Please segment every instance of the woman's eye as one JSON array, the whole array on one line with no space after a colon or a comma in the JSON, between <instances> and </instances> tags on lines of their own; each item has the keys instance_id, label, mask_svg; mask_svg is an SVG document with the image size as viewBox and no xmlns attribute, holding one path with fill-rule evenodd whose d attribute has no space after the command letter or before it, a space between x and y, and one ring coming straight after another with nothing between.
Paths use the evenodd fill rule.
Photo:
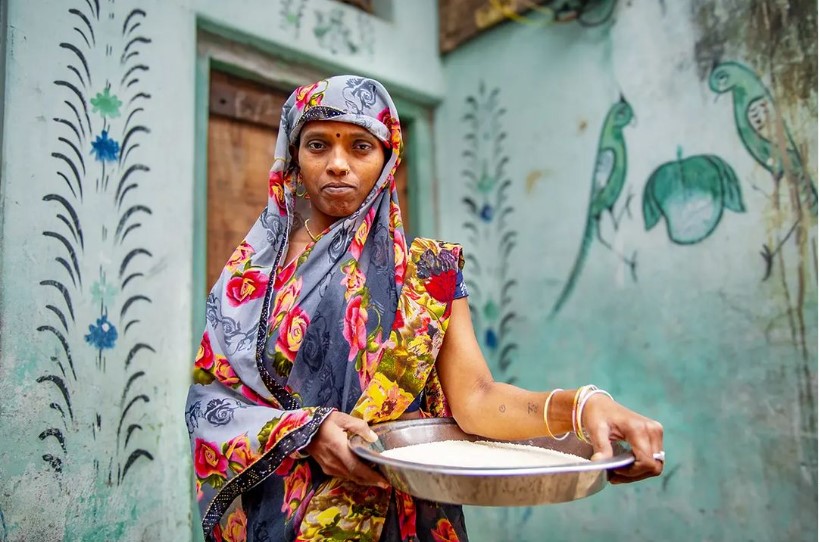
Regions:
<instances>
[{"instance_id":1,"label":"woman's eye","mask_svg":"<svg viewBox=\"0 0 820 542\"><path fill-rule=\"evenodd\" d=\"M320 150L324 148L324 144L318 141L312 141L307 143L307 148L311 150Z\"/></svg>"},{"instance_id":2,"label":"woman's eye","mask_svg":"<svg viewBox=\"0 0 820 542\"><path fill-rule=\"evenodd\" d=\"M365 151L372 149L373 147L370 143L364 142L359 142L354 145L354 148L358 150Z\"/></svg>"}]
</instances>

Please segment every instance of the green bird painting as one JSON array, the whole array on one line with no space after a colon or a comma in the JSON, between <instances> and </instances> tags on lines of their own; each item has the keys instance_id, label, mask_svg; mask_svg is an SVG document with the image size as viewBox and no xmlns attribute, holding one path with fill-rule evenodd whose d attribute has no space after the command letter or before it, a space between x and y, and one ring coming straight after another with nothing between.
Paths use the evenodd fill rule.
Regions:
<instances>
[{"instance_id":1,"label":"green bird painting","mask_svg":"<svg viewBox=\"0 0 820 542\"><path fill-rule=\"evenodd\" d=\"M731 166L718 156L710 155L699 155L683 158L683 151L679 146L677 160L661 164L650 176L644 188L643 209L645 228L649 230L659 223L661 217L665 218L669 237L675 244L686 245L696 244L707 238L715 230L722 218L724 208L740 213L745 212L739 181Z\"/></svg>"},{"instance_id":2,"label":"green bird painting","mask_svg":"<svg viewBox=\"0 0 820 542\"><path fill-rule=\"evenodd\" d=\"M709 80L710 89L718 94L731 93L733 99L734 115L737 131L744 146L753 158L772 175L777 186L785 178L796 185L801 206L809 209L813 216L817 217L817 190L787 126L776 119L774 101L771 94L754 71L736 62L724 62L717 65L712 69ZM766 262L766 268L764 280L770 276L773 259L784 243L794 232L799 220L778 243L774 249L765 244L761 254Z\"/></svg>"},{"instance_id":3,"label":"green bird painting","mask_svg":"<svg viewBox=\"0 0 820 542\"><path fill-rule=\"evenodd\" d=\"M560 294L551 311L550 318L555 317L570 296L580 275L594 239L598 239L607 249L616 253L629 267L634 280L635 277L636 255L629 259L616 252L610 243L601 237L600 222L605 212L609 213L616 230L624 212L630 212L628 207L631 196L627 197L626 203L617 216L614 210L624 188L627 170L627 155L623 129L634 119L633 111L629 103L622 97L620 101L611 106L605 120L600 134L586 223L580 247L569 276Z\"/></svg>"}]
</instances>

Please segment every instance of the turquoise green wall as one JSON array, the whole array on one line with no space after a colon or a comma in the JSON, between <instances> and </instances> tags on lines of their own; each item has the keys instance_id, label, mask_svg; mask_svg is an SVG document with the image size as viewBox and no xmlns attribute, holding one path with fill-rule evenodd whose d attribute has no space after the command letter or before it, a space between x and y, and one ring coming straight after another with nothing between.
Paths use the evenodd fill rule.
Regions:
<instances>
[{"instance_id":1,"label":"turquoise green wall","mask_svg":"<svg viewBox=\"0 0 820 542\"><path fill-rule=\"evenodd\" d=\"M416 115L420 135L430 128L426 107L442 97L443 81L436 43L436 3L432 0L380 5L388 18L374 17L329 0L248 0L240 3L201 0L35 1L11 0L3 5L5 88L0 180L0 431L0 541L79 540L183 540L197 538L199 517L193 517L188 441L182 416L195 343L202 330L195 318L205 270L195 225L203 226L206 82L212 54L198 50L198 28L253 46L276 61L240 67L258 78L294 88L318 74L358 72L378 78L402 98L404 111ZM419 164L416 171L426 172L421 193L430 188L432 167ZM430 155L429 140L416 142L418 155Z\"/></svg>"},{"instance_id":2,"label":"turquoise green wall","mask_svg":"<svg viewBox=\"0 0 820 542\"><path fill-rule=\"evenodd\" d=\"M611 487L584 502L527 509L470 508L467 520L473 540L816 540L817 516L817 314L816 203L812 203L817 174L816 19L793 6L791 15L779 20L780 8L771 8L777 38L757 33L760 14L739 2L620 2L608 23L591 29L575 23L544 25L542 15L498 26L444 57L446 98L436 112L436 151L442 237L463 242L469 258L465 269L477 332L497 378L541 389L593 383L610 390L621 402L664 423L667 461L664 477L631 486ZM738 82L736 98L760 96L752 106L752 126L740 101L741 119L734 117L732 93L716 93L719 83L716 61ZM784 162L763 156L772 147L755 139L761 135L777 141L789 158ZM609 111L618 109L625 123L630 117L621 95L635 117L622 128L603 127ZM611 250L593 234L584 247L585 228L598 229ZM776 252L767 275L764 249ZM613 202L618 229L604 209ZM813 85L793 84L813 74ZM580 252L583 265L572 271ZM803 50L802 38L815 45Z\"/></svg>"}]
</instances>

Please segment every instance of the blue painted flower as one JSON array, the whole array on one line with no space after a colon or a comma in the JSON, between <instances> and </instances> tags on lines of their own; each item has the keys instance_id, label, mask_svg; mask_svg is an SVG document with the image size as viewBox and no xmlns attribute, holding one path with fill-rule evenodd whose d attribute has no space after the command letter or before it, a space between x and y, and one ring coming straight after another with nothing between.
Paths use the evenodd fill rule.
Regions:
<instances>
[{"instance_id":1,"label":"blue painted flower","mask_svg":"<svg viewBox=\"0 0 820 542\"><path fill-rule=\"evenodd\" d=\"M95 141L92 144L92 154L94 154L96 159L102 162L112 162L117 161L120 149L119 143L108 137L108 131L103 129L101 135L97 136Z\"/></svg>"},{"instance_id":2,"label":"blue painted flower","mask_svg":"<svg viewBox=\"0 0 820 542\"><path fill-rule=\"evenodd\" d=\"M485 343L489 348L494 349L498 346L498 340L497 336L495 332L492 328L487 328L485 335Z\"/></svg>"},{"instance_id":3,"label":"blue painted flower","mask_svg":"<svg viewBox=\"0 0 820 542\"><path fill-rule=\"evenodd\" d=\"M89 334L85 335L86 342L98 349L109 349L113 348L118 337L118 333L114 325L109 322L106 315L103 315L96 320L96 325L89 325Z\"/></svg>"},{"instance_id":4,"label":"blue painted flower","mask_svg":"<svg viewBox=\"0 0 820 542\"><path fill-rule=\"evenodd\" d=\"M480 212L480 217L486 222L490 222L493 217L493 208L489 204L485 204L482 208Z\"/></svg>"}]
</instances>

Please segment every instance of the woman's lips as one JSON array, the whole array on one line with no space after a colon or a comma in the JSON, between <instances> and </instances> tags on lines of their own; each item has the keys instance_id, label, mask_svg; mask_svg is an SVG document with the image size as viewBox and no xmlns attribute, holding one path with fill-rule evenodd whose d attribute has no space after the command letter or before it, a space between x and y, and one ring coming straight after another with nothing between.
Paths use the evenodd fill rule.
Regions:
<instances>
[{"instance_id":1,"label":"woman's lips","mask_svg":"<svg viewBox=\"0 0 820 542\"><path fill-rule=\"evenodd\" d=\"M334 195L345 194L350 192L354 190L354 187L347 185L327 185L322 188L322 190L330 194Z\"/></svg>"}]
</instances>

